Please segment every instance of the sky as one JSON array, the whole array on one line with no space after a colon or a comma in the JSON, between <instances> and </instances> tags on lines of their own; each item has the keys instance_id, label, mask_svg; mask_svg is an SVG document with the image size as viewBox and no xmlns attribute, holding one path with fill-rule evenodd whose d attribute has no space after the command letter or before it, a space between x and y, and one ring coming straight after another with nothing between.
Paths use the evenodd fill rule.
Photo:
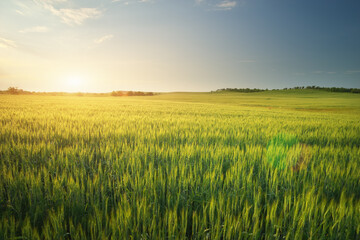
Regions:
<instances>
[{"instance_id":1,"label":"sky","mask_svg":"<svg viewBox=\"0 0 360 240\"><path fill-rule=\"evenodd\" d=\"M280 88L309 85L360 88L360 1L356 0L0 0L0 89L4 90L11 86L31 91L108 92L115 90L127 90L165 92L170 91L209 91L221 88Z\"/></svg>"}]
</instances>

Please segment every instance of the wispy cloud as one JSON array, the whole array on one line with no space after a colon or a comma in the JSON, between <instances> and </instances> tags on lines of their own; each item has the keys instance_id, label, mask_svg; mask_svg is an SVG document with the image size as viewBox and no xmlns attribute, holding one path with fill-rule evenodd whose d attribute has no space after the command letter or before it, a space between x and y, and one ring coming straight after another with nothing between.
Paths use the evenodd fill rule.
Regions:
<instances>
[{"instance_id":1,"label":"wispy cloud","mask_svg":"<svg viewBox=\"0 0 360 240\"><path fill-rule=\"evenodd\" d=\"M18 8L14 11L20 15L29 15L32 11L31 6L30 8L28 3L26 3L18 1L16 1L15 4L17 7Z\"/></svg>"},{"instance_id":2,"label":"wispy cloud","mask_svg":"<svg viewBox=\"0 0 360 240\"><path fill-rule=\"evenodd\" d=\"M294 73L294 75L299 76L305 76L306 74L302 72L296 72L298 73Z\"/></svg>"},{"instance_id":3,"label":"wispy cloud","mask_svg":"<svg viewBox=\"0 0 360 240\"><path fill-rule=\"evenodd\" d=\"M97 44L103 43L105 41L112 39L114 36L110 34L108 35L106 35L97 39L96 39L93 41Z\"/></svg>"},{"instance_id":4,"label":"wispy cloud","mask_svg":"<svg viewBox=\"0 0 360 240\"><path fill-rule=\"evenodd\" d=\"M112 0L111 2L115 3L119 2L125 4L123 5L128 5L136 3L147 3L154 2L154 0Z\"/></svg>"},{"instance_id":5,"label":"wispy cloud","mask_svg":"<svg viewBox=\"0 0 360 240\"><path fill-rule=\"evenodd\" d=\"M14 11L20 15L25 15L22 11L18 10L16 10Z\"/></svg>"},{"instance_id":6,"label":"wispy cloud","mask_svg":"<svg viewBox=\"0 0 360 240\"><path fill-rule=\"evenodd\" d=\"M14 41L8 39L2 38L0 36L0 47L3 48L16 48L17 46Z\"/></svg>"},{"instance_id":7,"label":"wispy cloud","mask_svg":"<svg viewBox=\"0 0 360 240\"><path fill-rule=\"evenodd\" d=\"M360 70L349 70L344 73L346 74L355 74L360 73Z\"/></svg>"},{"instance_id":8,"label":"wispy cloud","mask_svg":"<svg viewBox=\"0 0 360 240\"><path fill-rule=\"evenodd\" d=\"M63 22L67 24L72 26L75 25L82 25L86 20L90 19L94 19L99 17L102 15L102 11L96 8L59 8L55 7L55 4L64 3L68 1L66 0L34 0L37 5L41 6L45 9L49 11L54 15L62 19Z\"/></svg>"},{"instance_id":9,"label":"wispy cloud","mask_svg":"<svg viewBox=\"0 0 360 240\"><path fill-rule=\"evenodd\" d=\"M48 28L44 26L36 26L34 27L33 27L25 29L18 31L21 33L43 33L48 31Z\"/></svg>"},{"instance_id":10,"label":"wispy cloud","mask_svg":"<svg viewBox=\"0 0 360 240\"><path fill-rule=\"evenodd\" d=\"M318 71L314 71L310 73L317 74L335 74L338 72L332 71L326 71L316 70Z\"/></svg>"},{"instance_id":11,"label":"wispy cloud","mask_svg":"<svg viewBox=\"0 0 360 240\"><path fill-rule=\"evenodd\" d=\"M84 21L88 19L92 19L97 18L101 16L102 12L95 8L82 8L78 9L59 9L61 10L52 9L51 12L55 15L61 18L66 24L71 25L79 25L83 24Z\"/></svg>"},{"instance_id":12,"label":"wispy cloud","mask_svg":"<svg viewBox=\"0 0 360 240\"><path fill-rule=\"evenodd\" d=\"M238 62L243 63L253 63L257 62L254 60L248 59L246 60L241 60Z\"/></svg>"},{"instance_id":13,"label":"wispy cloud","mask_svg":"<svg viewBox=\"0 0 360 240\"><path fill-rule=\"evenodd\" d=\"M237 6L239 2L243 4L243 0L242 1L238 0L195 0L195 4L198 5L202 5L206 7L207 9L212 10L230 10Z\"/></svg>"},{"instance_id":14,"label":"wispy cloud","mask_svg":"<svg viewBox=\"0 0 360 240\"><path fill-rule=\"evenodd\" d=\"M63 3L68 2L68 0L34 0L35 2L42 3L52 4Z\"/></svg>"},{"instance_id":15,"label":"wispy cloud","mask_svg":"<svg viewBox=\"0 0 360 240\"><path fill-rule=\"evenodd\" d=\"M236 6L237 4L237 2L236 1L224 0L222 1L215 6L218 8L224 10L230 10Z\"/></svg>"},{"instance_id":16,"label":"wispy cloud","mask_svg":"<svg viewBox=\"0 0 360 240\"><path fill-rule=\"evenodd\" d=\"M206 1L204 0L195 0L195 3L198 5L203 3L204 2Z\"/></svg>"}]
</instances>

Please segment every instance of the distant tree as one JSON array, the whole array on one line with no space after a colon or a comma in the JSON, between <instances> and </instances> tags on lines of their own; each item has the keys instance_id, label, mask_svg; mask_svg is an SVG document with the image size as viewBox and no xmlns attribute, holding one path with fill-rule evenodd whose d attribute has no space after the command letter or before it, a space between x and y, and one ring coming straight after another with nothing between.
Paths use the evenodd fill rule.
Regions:
<instances>
[{"instance_id":1,"label":"distant tree","mask_svg":"<svg viewBox=\"0 0 360 240\"><path fill-rule=\"evenodd\" d=\"M111 96L124 96L124 95L123 91L113 91L111 94Z\"/></svg>"},{"instance_id":2,"label":"distant tree","mask_svg":"<svg viewBox=\"0 0 360 240\"><path fill-rule=\"evenodd\" d=\"M144 92L138 91L133 94L136 96L143 96L146 94Z\"/></svg>"},{"instance_id":3,"label":"distant tree","mask_svg":"<svg viewBox=\"0 0 360 240\"><path fill-rule=\"evenodd\" d=\"M135 91L130 91L126 92L122 91L114 91L109 94L112 96L153 96L154 94L153 92L149 92Z\"/></svg>"},{"instance_id":4,"label":"distant tree","mask_svg":"<svg viewBox=\"0 0 360 240\"><path fill-rule=\"evenodd\" d=\"M22 93L23 91L23 90L16 87L9 87L7 91L9 94L17 95Z\"/></svg>"}]
</instances>

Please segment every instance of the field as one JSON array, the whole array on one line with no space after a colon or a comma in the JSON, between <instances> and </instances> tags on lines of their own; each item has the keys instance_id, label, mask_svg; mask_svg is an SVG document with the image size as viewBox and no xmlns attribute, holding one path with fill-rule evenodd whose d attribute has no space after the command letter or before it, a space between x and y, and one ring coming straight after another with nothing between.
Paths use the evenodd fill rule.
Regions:
<instances>
[{"instance_id":1,"label":"field","mask_svg":"<svg viewBox=\"0 0 360 240\"><path fill-rule=\"evenodd\" d=\"M0 95L0 239L360 239L360 94L333 93L310 90L290 90L253 93L175 93L144 97L65 97Z\"/></svg>"}]
</instances>

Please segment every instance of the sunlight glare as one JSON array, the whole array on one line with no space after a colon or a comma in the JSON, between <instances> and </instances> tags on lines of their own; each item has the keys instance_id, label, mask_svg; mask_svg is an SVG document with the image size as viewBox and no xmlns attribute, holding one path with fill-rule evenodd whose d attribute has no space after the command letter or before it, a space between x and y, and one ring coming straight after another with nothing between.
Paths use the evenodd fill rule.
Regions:
<instances>
[{"instance_id":1,"label":"sunlight glare","mask_svg":"<svg viewBox=\"0 0 360 240\"><path fill-rule=\"evenodd\" d=\"M73 75L75 76L70 76L68 77L66 83L67 81L67 89L71 92L78 92L83 90L84 80L82 77Z\"/></svg>"}]
</instances>

